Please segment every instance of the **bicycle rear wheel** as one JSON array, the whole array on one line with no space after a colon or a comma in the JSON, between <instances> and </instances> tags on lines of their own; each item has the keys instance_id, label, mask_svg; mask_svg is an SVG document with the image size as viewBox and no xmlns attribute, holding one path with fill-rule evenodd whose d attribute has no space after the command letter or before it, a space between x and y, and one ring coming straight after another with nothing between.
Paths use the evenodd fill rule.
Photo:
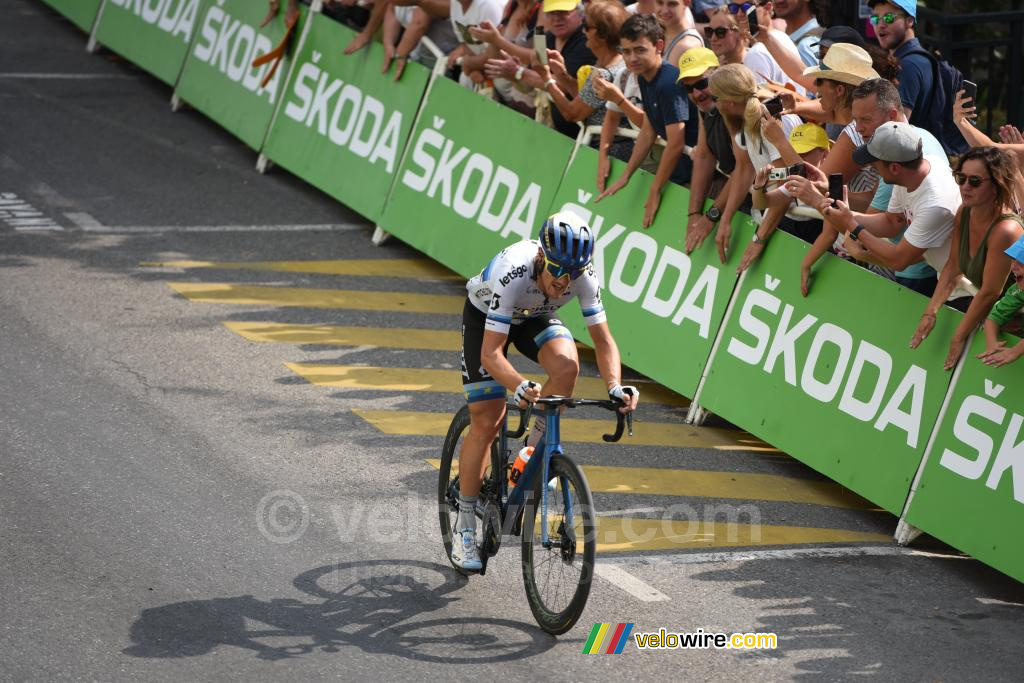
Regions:
<instances>
[{"instance_id":1,"label":"bicycle rear wheel","mask_svg":"<svg viewBox=\"0 0 1024 683\"><path fill-rule=\"evenodd\" d=\"M468 432L470 424L470 416L468 406L463 406L456 414L451 423L443 446L439 468L438 489L438 510L443 542L447 557L451 562L452 550L452 541L458 519L459 507L459 495L458 456L462 447L462 443ZM497 440L492 444L490 457L491 471L495 468L498 458L498 445ZM469 575L478 572L468 572L452 562L453 567L462 574ZM481 491L482 496L487 486L487 480L491 475L489 470Z\"/></svg>"},{"instance_id":2,"label":"bicycle rear wheel","mask_svg":"<svg viewBox=\"0 0 1024 683\"><path fill-rule=\"evenodd\" d=\"M548 493L547 525L551 547L542 546L541 519L541 486L545 485L539 472L534 478L533 497L526 507L522 540L522 563L524 582L528 600L536 620L543 630L556 635L568 631L582 615L590 590L596 553L596 519L591 491L580 468L569 458L555 455L551 460L549 476L557 479L557 488Z\"/></svg>"}]
</instances>

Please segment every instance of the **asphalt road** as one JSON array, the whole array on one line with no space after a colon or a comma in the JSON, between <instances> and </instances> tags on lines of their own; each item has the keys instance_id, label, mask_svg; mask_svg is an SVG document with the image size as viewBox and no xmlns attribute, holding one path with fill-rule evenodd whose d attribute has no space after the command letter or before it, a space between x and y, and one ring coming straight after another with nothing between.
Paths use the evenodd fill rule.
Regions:
<instances>
[{"instance_id":1,"label":"asphalt road","mask_svg":"<svg viewBox=\"0 0 1024 683\"><path fill-rule=\"evenodd\" d=\"M802 465L721 424L675 443L575 446L574 454L587 468L612 467L627 491L598 490L597 506L619 519L680 521L741 509L740 542L702 526L706 538L679 540L667 534L600 552L601 571L581 623L559 639L538 631L525 601L517 548L504 548L484 577L459 578L442 555L433 500L440 438L429 434L430 413L443 422L461 403L457 386L419 384L422 371L457 373L459 358L443 338L459 325L456 313L316 307L317 296L341 290L392 297L431 293L457 302L463 286L398 242L372 247L369 226L343 207L284 172L255 173L255 154L194 111L170 112L170 90L109 53L86 54L83 35L38 1L8 0L0 24L0 196L29 204L35 224L0 222L0 680L445 679L449 678L743 680L1018 680L1023 644L1024 586L926 537L909 550L888 543L896 519L839 490ZM642 652L629 643L621 656L580 654L594 622L634 622L638 631L772 632L780 638L776 650ZM683 408L666 395L645 405L636 433L679 424ZM405 418L403 434L388 419Z\"/></svg>"}]
</instances>

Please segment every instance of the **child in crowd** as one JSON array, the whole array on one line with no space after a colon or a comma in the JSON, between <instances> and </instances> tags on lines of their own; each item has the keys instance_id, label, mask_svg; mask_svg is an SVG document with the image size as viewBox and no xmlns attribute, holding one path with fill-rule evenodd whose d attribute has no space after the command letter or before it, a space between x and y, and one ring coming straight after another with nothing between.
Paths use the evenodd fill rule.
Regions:
<instances>
[{"instance_id":1,"label":"child in crowd","mask_svg":"<svg viewBox=\"0 0 1024 683\"><path fill-rule=\"evenodd\" d=\"M998 340L999 330L1024 310L1024 236L1004 251L1011 259L1011 274L1015 281L1008 291L994 306L983 326L986 340L986 350L978 356L986 365L997 367L1013 362L1024 355L1024 339L1011 347L1007 347L1005 343ZM1016 328L1012 330L1019 335L1022 333L1019 317Z\"/></svg>"}]
</instances>

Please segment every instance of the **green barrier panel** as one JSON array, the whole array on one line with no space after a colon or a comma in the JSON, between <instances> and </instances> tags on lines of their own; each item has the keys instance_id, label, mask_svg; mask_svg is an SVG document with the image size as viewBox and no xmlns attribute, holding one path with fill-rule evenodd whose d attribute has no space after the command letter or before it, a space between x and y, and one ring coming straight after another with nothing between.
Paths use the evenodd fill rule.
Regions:
<instances>
[{"instance_id":1,"label":"green barrier panel","mask_svg":"<svg viewBox=\"0 0 1024 683\"><path fill-rule=\"evenodd\" d=\"M257 68L251 66L253 59L268 52L281 42L285 34L282 12L262 30L258 28L266 13L268 4L251 0L218 0L209 4L197 23L197 35L183 67L176 91L177 95L257 151L261 147L290 67L287 54L265 89L260 86L271 65L266 64ZM292 45L296 45L305 22L306 9L302 7L303 16L293 34Z\"/></svg>"},{"instance_id":2,"label":"green barrier panel","mask_svg":"<svg viewBox=\"0 0 1024 683\"><path fill-rule=\"evenodd\" d=\"M512 242L535 237L550 205L572 149L572 140L493 101L484 98L447 79L437 78L431 85L379 225L387 231L466 277L480 271L499 250Z\"/></svg>"},{"instance_id":3,"label":"green barrier panel","mask_svg":"<svg viewBox=\"0 0 1024 683\"><path fill-rule=\"evenodd\" d=\"M747 272L736 295L699 400L701 404L896 515L900 515L952 376L942 369L950 337L961 314L944 307L929 338L915 351L908 345L927 300L839 258L827 257L818 262L809 298L800 296L799 264L809 245L786 234L775 233L760 260Z\"/></svg>"},{"instance_id":4,"label":"green barrier panel","mask_svg":"<svg viewBox=\"0 0 1024 683\"><path fill-rule=\"evenodd\" d=\"M208 0L152 0L145 2L138 0L105 0L96 30L96 40L169 85L174 85L184 62L197 20Z\"/></svg>"},{"instance_id":5,"label":"green barrier panel","mask_svg":"<svg viewBox=\"0 0 1024 683\"><path fill-rule=\"evenodd\" d=\"M731 248L727 265L720 264L713 236L689 257L684 251L686 217L690 192L669 182L663 190L661 204L655 222L647 231L642 228L644 205L654 176L639 170L623 190L594 204L598 152L588 147L580 147L560 187L552 209L572 209L586 219L598 235L593 262L603 287L602 297L625 364L656 379L665 386L690 397L694 395L733 290L742 249ZM748 243L756 226L746 215L734 218L733 245ZM561 313L576 337L589 342L578 306L568 306ZM612 179L618 178L626 164L613 160Z\"/></svg>"},{"instance_id":6,"label":"green barrier panel","mask_svg":"<svg viewBox=\"0 0 1024 683\"><path fill-rule=\"evenodd\" d=\"M67 18L84 31L90 32L102 1L103 0L42 0L48 5Z\"/></svg>"},{"instance_id":7,"label":"green barrier panel","mask_svg":"<svg viewBox=\"0 0 1024 683\"><path fill-rule=\"evenodd\" d=\"M975 357L984 350L984 335L978 331L966 359L907 511L907 522L1019 580L1024 581L1024 549L1018 535L1024 524L1024 373L1024 360L997 369L986 366ZM1017 338L1003 336L1010 345L1017 343Z\"/></svg>"},{"instance_id":8,"label":"green barrier panel","mask_svg":"<svg viewBox=\"0 0 1024 683\"><path fill-rule=\"evenodd\" d=\"M384 51L377 42L351 56L344 56L340 47L346 45L355 34L352 30L323 15L314 15L307 38L299 55L289 89L276 116L263 151L268 158L375 222L380 222L387 193L399 163L430 73L419 64L409 62L400 82L394 83L390 76L379 73Z\"/></svg>"}]
</instances>

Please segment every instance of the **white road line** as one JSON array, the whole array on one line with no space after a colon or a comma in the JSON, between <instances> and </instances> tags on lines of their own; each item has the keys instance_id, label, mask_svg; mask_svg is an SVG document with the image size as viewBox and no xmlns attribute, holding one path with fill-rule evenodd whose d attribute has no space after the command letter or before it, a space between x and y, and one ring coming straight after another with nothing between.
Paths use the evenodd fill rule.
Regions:
<instances>
[{"instance_id":1,"label":"white road line","mask_svg":"<svg viewBox=\"0 0 1024 683\"><path fill-rule=\"evenodd\" d=\"M63 215L79 228L86 230L102 228L102 224L90 214L82 212L67 212Z\"/></svg>"},{"instance_id":2,"label":"white road line","mask_svg":"<svg viewBox=\"0 0 1024 683\"><path fill-rule=\"evenodd\" d=\"M777 560L824 557L877 556L890 556L927 557L943 559L971 559L958 555L946 555L923 552L897 546L849 546L847 547L836 547L752 550L743 550L732 552L692 553L683 553L662 555L602 558L602 562L620 565L643 565L648 566L682 564L719 563L761 560Z\"/></svg>"},{"instance_id":3,"label":"white road line","mask_svg":"<svg viewBox=\"0 0 1024 683\"><path fill-rule=\"evenodd\" d=\"M643 507L639 508L632 508L617 510L604 511L596 513L596 516L601 517L616 517L639 514L663 512L667 509L664 507Z\"/></svg>"},{"instance_id":4,"label":"white road line","mask_svg":"<svg viewBox=\"0 0 1024 683\"><path fill-rule=\"evenodd\" d=\"M594 570L597 575L638 599L645 602L670 601L669 597L616 565L602 561L596 564Z\"/></svg>"},{"instance_id":5,"label":"white road line","mask_svg":"<svg viewBox=\"0 0 1024 683\"><path fill-rule=\"evenodd\" d=\"M121 74L75 73L68 73L46 72L42 73L24 72L0 72L0 79L43 80L88 80L111 79L133 79L134 77Z\"/></svg>"},{"instance_id":6,"label":"white road line","mask_svg":"<svg viewBox=\"0 0 1024 683\"><path fill-rule=\"evenodd\" d=\"M370 224L354 223L343 223L344 224L245 225L171 226L107 226L99 225L87 227L82 226L83 231L98 233L125 234L136 234L174 232L200 233L239 232L287 232L310 231L330 231L339 232L344 231L367 230L372 228Z\"/></svg>"}]
</instances>

